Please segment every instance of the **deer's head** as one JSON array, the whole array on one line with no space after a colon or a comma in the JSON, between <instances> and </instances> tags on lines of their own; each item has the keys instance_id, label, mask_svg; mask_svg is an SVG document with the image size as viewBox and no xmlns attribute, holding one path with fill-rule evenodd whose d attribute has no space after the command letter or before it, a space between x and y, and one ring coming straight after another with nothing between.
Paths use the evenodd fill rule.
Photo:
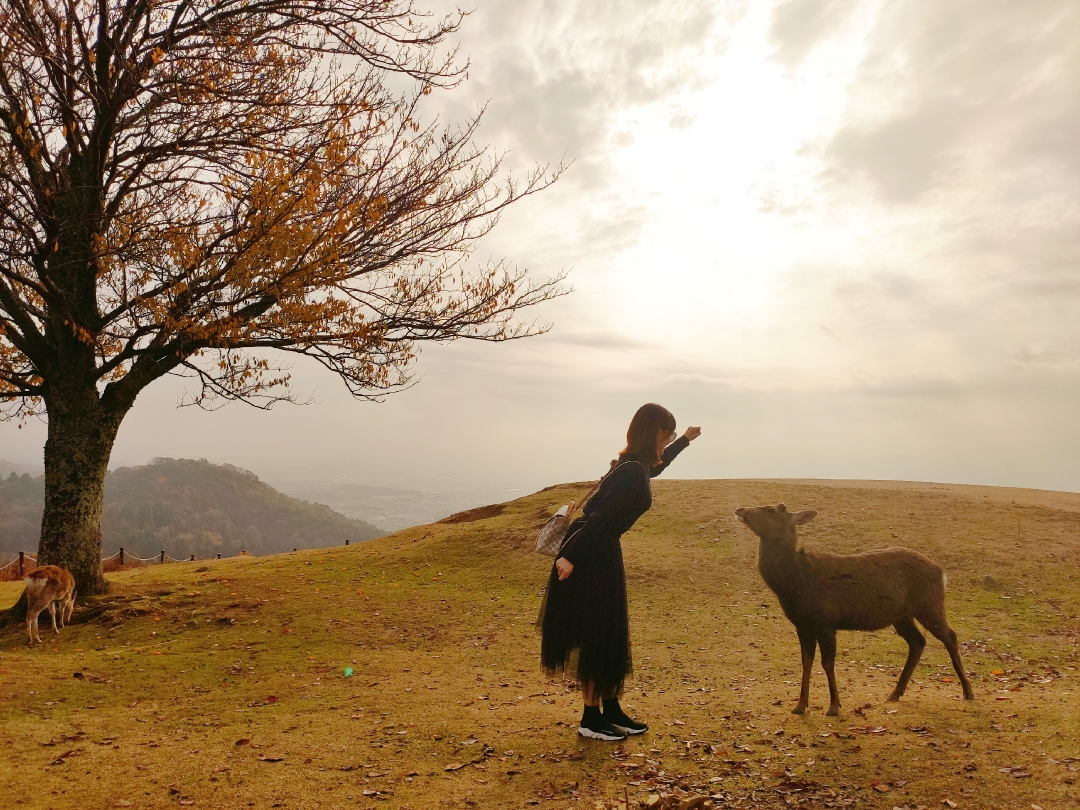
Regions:
<instances>
[{"instance_id":1,"label":"deer's head","mask_svg":"<svg viewBox=\"0 0 1080 810\"><path fill-rule=\"evenodd\" d=\"M816 511L808 510L790 513L782 502L776 506L740 507L734 511L738 519L763 541L771 543L782 543L794 549L796 544L796 534L795 527L809 522L817 515Z\"/></svg>"}]
</instances>

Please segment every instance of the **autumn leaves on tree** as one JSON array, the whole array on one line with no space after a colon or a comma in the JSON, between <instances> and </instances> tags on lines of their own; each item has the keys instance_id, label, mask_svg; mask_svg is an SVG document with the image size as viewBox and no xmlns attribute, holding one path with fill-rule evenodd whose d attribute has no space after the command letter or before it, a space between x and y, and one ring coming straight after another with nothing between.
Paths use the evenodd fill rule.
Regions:
<instances>
[{"instance_id":1,"label":"autumn leaves on tree","mask_svg":"<svg viewBox=\"0 0 1080 810\"><path fill-rule=\"evenodd\" d=\"M338 375L356 397L369 398L405 385L419 342L464 338L505 341L538 331L515 313L561 294L560 278L537 281L500 263L476 267L468 256L506 206L551 184L560 170L539 168L515 183L497 156L473 142L479 118L449 128L420 115L431 89L451 89L463 78L465 65L445 43L462 18L434 19L397 0L99 0L0 0L0 402L9 418L47 412L46 493L39 561L71 569L81 595L102 591L100 520L105 472L117 430L141 390L167 373L193 377L192 403L237 399L263 406L291 397L288 373L271 360L282 352L309 356Z\"/></svg>"}]
</instances>

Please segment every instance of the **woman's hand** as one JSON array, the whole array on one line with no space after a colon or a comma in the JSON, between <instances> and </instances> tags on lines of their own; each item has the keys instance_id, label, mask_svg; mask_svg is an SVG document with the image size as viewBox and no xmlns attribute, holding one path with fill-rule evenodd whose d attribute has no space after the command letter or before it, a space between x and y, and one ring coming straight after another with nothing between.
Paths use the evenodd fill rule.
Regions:
<instances>
[{"instance_id":1,"label":"woman's hand","mask_svg":"<svg viewBox=\"0 0 1080 810\"><path fill-rule=\"evenodd\" d=\"M692 441L701 435L701 427L692 426L688 427L684 435L688 440L688 441Z\"/></svg>"},{"instance_id":2,"label":"woman's hand","mask_svg":"<svg viewBox=\"0 0 1080 810\"><path fill-rule=\"evenodd\" d=\"M559 557L555 562L555 566L557 570L559 580L562 581L568 578L573 571L574 565L569 561L562 557Z\"/></svg>"}]
</instances>

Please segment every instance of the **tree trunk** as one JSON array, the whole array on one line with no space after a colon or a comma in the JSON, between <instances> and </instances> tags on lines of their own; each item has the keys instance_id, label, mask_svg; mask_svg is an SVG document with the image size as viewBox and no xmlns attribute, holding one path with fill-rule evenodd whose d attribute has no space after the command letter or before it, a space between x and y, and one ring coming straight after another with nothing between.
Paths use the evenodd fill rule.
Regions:
<instances>
[{"instance_id":1,"label":"tree trunk","mask_svg":"<svg viewBox=\"0 0 1080 810\"><path fill-rule=\"evenodd\" d=\"M38 557L38 565L57 565L69 570L75 579L77 594L82 597L105 592L108 587L103 574L101 524L105 476L120 421L104 409L95 389L91 389L73 393L69 390L58 396L56 390L47 395L48 436L45 448L45 498Z\"/></svg>"}]
</instances>

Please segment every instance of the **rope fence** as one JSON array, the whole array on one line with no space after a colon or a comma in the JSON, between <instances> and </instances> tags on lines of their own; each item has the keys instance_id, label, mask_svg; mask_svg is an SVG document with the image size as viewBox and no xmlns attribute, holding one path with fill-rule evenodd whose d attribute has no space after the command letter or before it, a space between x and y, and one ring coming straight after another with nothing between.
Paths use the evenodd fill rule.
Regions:
<instances>
[{"instance_id":1,"label":"rope fence","mask_svg":"<svg viewBox=\"0 0 1080 810\"><path fill-rule=\"evenodd\" d=\"M25 575L25 573L36 567L36 554L19 552L17 557L5 565L0 567L0 581L14 581L21 580Z\"/></svg>"},{"instance_id":2,"label":"rope fence","mask_svg":"<svg viewBox=\"0 0 1080 810\"><path fill-rule=\"evenodd\" d=\"M101 558L104 572L113 572L155 565L197 561L194 553L185 559L178 559L169 555L163 549L158 555L148 558L143 558L127 553L122 546L116 553ZM20 552L9 562L0 566L0 581L19 581L37 566L37 553ZM216 559L222 559L221 553L216 553Z\"/></svg>"}]
</instances>

